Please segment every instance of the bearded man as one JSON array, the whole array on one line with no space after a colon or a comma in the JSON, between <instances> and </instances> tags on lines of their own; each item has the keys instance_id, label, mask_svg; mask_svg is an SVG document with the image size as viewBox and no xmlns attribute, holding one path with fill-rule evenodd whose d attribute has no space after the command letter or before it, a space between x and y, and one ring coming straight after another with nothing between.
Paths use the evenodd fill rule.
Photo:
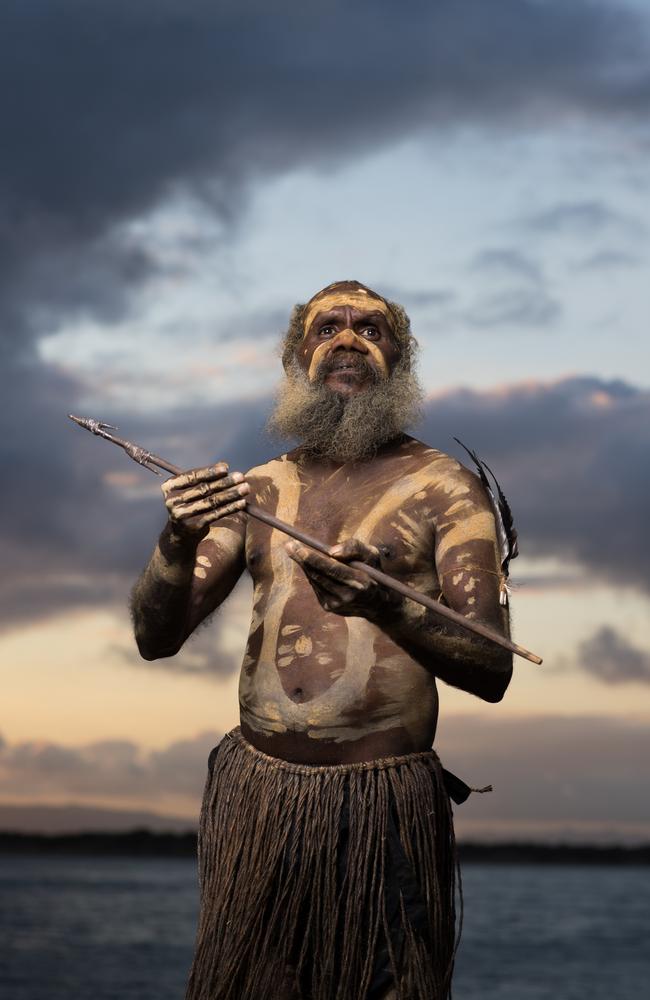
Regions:
<instances>
[{"instance_id":1,"label":"bearded man","mask_svg":"<svg viewBox=\"0 0 650 1000\"><path fill-rule=\"evenodd\" d=\"M240 682L241 723L210 754L199 832L200 919L187 1000L380 1000L443 1000L449 996L454 949L454 843L447 775L432 748L438 715L437 678L493 703L501 700L512 674L512 655L377 584L348 563L355 559L375 565L464 614L507 634L507 613L499 598L502 576L492 505L478 478L452 458L403 433L417 413L422 394L412 370L414 344L405 310L356 281L333 283L294 310L282 350L286 376L270 425L301 442L295 449L242 476L221 463L172 478L162 486L169 517L151 561L134 589L133 610L138 647L146 659L174 655L199 623L225 600L246 567L254 580L254 608ZM245 514L246 499L330 544L331 558L292 540Z\"/></svg>"}]
</instances>

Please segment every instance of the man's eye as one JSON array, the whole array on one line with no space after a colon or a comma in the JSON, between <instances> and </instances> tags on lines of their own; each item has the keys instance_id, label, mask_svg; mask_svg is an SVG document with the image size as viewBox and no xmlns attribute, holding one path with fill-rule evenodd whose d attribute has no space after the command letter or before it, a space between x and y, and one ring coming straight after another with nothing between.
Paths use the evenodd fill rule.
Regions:
<instances>
[{"instance_id":1,"label":"man's eye","mask_svg":"<svg viewBox=\"0 0 650 1000\"><path fill-rule=\"evenodd\" d=\"M371 338L375 338L379 336L379 329L375 326L370 325L363 328L361 332L363 336Z\"/></svg>"},{"instance_id":2,"label":"man's eye","mask_svg":"<svg viewBox=\"0 0 650 1000\"><path fill-rule=\"evenodd\" d=\"M330 325L326 325L321 327L319 331L319 336L332 336L335 332L334 327Z\"/></svg>"}]
</instances>

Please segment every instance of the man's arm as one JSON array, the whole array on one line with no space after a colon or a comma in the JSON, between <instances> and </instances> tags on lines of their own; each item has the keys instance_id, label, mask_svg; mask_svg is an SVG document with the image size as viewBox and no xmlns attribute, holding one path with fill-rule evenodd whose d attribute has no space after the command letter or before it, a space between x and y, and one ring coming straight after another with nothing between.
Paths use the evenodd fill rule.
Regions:
<instances>
[{"instance_id":1,"label":"man's arm","mask_svg":"<svg viewBox=\"0 0 650 1000\"><path fill-rule=\"evenodd\" d=\"M500 592L503 581L493 510L483 487L475 475L464 470L462 474L466 490L459 499L454 492L444 510L435 518L435 564L445 604L472 620L478 621L509 637L509 617L507 607L500 604ZM432 612L407 599L380 625L388 635L412 656L446 682L492 702L500 701L512 677L512 653L437 616Z\"/></svg>"},{"instance_id":2,"label":"man's arm","mask_svg":"<svg viewBox=\"0 0 650 1000\"><path fill-rule=\"evenodd\" d=\"M512 653L447 621L408 598L401 598L354 569L295 542L286 545L289 555L303 567L324 609L341 614L364 617L373 622L410 656L444 681L490 702L500 701L512 677ZM435 562L444 602L466 617L486 624L505 635L509 635L508 610L499 603L501 575L493 510L478 478L465 470L463 474L465 489L454 493L435 522ZM377 563L378 551L354 538L330 550L340 560L359 560Z\"/></svg>"},{"instance_id":3,"label":"man's arm","mask_svg":"<svg viewBox=\"0 0 650 1000\"><path fill-rule=\"evenodd\" d=\"M149 660L175 655L198 624L226 599L245 567L244 543L246 522L239 512L245 507L244 495L250 490L241 473L227 474L227 466L221 465L195 470L169 480L162 487L169 518L148 565L134 587L131 602L136 641L142 657Z\"/></svg>"},{"instance_id":4,"label":"man's arm","mask_svg":"<svg viewBox=\"0 0 650 1000\"><path fill-rule=\"evenodd\" d=\"M437 616L433 612L406 599L400 611L384 623L379 623L386 633L411 656L445 682L475 695L489 702L497 702L501 700L510 682L512 674L512 653ZM506 610L501 608L498 617L493 612L492 602L484 601L478 612L471 611L471 616L504 635L509 637L509 624ZM482 590L489 589L491 581L486 581L481 572L474 571L471 577ZM462 601L457 604L447 598L446 603L455 610L462 611Z\"/></svg>"}]
</instances>

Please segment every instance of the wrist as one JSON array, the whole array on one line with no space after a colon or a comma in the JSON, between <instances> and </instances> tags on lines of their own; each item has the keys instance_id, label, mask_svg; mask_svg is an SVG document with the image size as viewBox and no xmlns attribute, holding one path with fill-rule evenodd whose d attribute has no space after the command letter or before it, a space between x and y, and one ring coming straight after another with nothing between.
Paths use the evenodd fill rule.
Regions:
<instances>
[{"instance_id":1,"label":"wrist","mask_svg":"<svg viewBox=\"0 0 650 1000\"><path fill-rule=\"evenodd\" d=\"M405 599L398 595L391 594L376 607L367 615L368 619L383 630L389 633L393 631L397 632L403 625L405 618Z\"/></svg>"},{"instance_id":2,"label":"wrist","mask_svg":"<svg viewBox=\"0 0 650 1000\"><path fill-rule=\"evenodd\" d=\"M165 526L158 540L158 548L161 555L167 564L172 565L194 564L198 545L204 534L191 533L186 531L169 521Z\"/></svg>"},{"instance_id":3,"label":"wrist","mask_svg":"<svg viewBox=\"0 0 650 1000\"><path fill-rule=\"evenodd\" d=\"M203 528L197 531L189 529L179 522L170 519L167 522L160 536L160 541L162 544L170 547L177 551L185 550L190 551L195 551L198 545L208 532L208 528Z\"/></svg>"}]
</instances>

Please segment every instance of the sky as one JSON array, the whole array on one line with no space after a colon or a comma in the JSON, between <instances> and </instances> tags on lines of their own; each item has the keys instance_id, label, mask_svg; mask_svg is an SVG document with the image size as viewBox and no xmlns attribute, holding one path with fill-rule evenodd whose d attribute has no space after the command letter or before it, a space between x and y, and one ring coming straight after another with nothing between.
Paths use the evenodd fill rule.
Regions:
<instances>
[{"instance_id":1,"label":"sky","mask_svg":"<svg viewBox=\"0 0 650 1000\"><path fill-rule=\"evenodd\" d=\"M26 821L42 829L93 822L125 823L138 811L194 825L210 748L238 721L237 678L250 616L250 582L244 579L223 608L172 660L142 662L132 639L127 598L165 520L158 481L113 448L70 424L68 411L118 424L121 434L187 468L223 459L242 471L278 452L263 430L281 372L278 344L293 306L333 280L357 279L405 305L420 346L419 373L427 395L418 437L460 458L454 436L471 444L496 472L513 506L522 555L512 566L514 638L545 658L541 667L519 659L505 701L493 706L442 684L438 749L445 765L473 785L495 785L456 812L461 837L649 841L650 541L649 536L650 352L647 328L650 116L649 9L641 0L499 0L298 3L141 1L7 0L0 15L0 59L3 150L0 160L0 338L3 415L0 613L0 827Z\"/></svg>"}]
</instances>

